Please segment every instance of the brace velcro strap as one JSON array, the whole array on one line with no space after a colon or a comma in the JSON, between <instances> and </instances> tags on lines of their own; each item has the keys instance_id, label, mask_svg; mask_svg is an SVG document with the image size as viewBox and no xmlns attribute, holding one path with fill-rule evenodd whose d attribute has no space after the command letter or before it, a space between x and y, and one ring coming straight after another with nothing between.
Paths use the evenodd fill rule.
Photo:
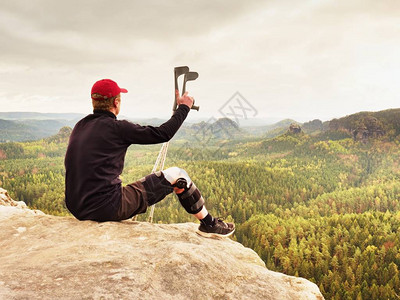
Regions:
<instances>
[{"instance_id":1,"label":"brace velcro strap","mask_svg":"<svg viewBox=\"0 0 400 300\"><path fill-rule=\"evenodd\" d=\"M153 173L154 174L159 178L163 175L161 171L158 171ZM144 177L143 177L140 179L138 180L142 183L143 183L147 180L146 179L147 176L146 176ZM149 176L152 174L148 175Z\"/></svg>"},{"instance_id":2,"label":"brace velcro strap","mask_svg":"<svg viewBox=\"0 0 400 300\"><path fill-rule=\"evenodd\" d=\"M201 211L202 208L205 203L204 199L202 197L200 192L196 186L192 183L188 189L182 193L178 194L178 198L181 204L189 214L196 214Z\"/></svg>"},{"instance_id":3,"label":"brace velcro strap","mask_svg":"<svg viewBox=\"0 0 400 300\"><path fill-rule=\"evenodd\" d=\"M183 200L191 196L192 196L192 195L197 189L197 188L193 182L189 189L184 192L180 195L181 199L183 199Z\"/></svg>"},{"instance_id":4,"label":"brace velcro strap","mask_svg":"<svg viewBox=\"0 0 400 300\"><path fill-rule=\"evenodd\" d=\"M205 202L202 196L201 196L199 200L191 206L192 211L196 211L200 209L205 203Z\"/></svg>"}]
</instances>

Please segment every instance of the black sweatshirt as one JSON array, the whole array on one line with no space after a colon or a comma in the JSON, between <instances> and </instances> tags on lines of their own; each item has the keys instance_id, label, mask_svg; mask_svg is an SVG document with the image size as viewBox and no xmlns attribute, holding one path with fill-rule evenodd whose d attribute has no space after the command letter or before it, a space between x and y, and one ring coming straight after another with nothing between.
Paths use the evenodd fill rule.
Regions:
<instances>
[{"instance_id":1,"label":"black sweatshirt","mask_svg":"<svg viewBox=\"0 0 400 300\"><path fill-rule=\"evenodd\" d=\"M154 144L169 141L177 131L185 119L190 109L185 105L180 105L172 117L159 127L137 125L125 120L117 120L115 115L108 111L94 110L93 114L88 115L76 124L71 134L65 158L66 179L65 184L65 200L67 208L77 219L84 220L106 221L113 218L119 207L122 195L121 190L121 181L119 177L123 170L126 151L131 144Z\"/></svg>"}]
</instances>

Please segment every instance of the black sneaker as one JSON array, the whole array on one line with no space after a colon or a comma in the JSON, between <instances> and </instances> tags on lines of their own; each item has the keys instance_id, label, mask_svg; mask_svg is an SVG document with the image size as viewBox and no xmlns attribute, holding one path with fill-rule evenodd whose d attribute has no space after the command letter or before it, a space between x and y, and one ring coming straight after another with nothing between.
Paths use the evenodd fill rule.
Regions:
<instances>
[{"instance_id":1,"label":"black sneaker","mask_svg":"<svg viewBox=\"0 0 400 300\"><path fill-rule=\"evenodd\" d=\"M214 225L212 226L205 225L201 223L197 231L198 234L205 237L213 237L220 236L227 237L233 234L235 230L235 225L232 223L227 223L222 220L223 219L215 218L214 221Z\"/></svg>"}]
</instances>

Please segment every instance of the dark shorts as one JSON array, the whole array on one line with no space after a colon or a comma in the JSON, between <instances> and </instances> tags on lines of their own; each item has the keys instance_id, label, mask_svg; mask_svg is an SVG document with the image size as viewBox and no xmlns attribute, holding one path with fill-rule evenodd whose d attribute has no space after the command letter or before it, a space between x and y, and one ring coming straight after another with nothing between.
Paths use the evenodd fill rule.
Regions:
<instances>
[{"instance_id":1,"label":"dark shorts","mask_svg":"<svg viewBox=\"0 0 400 300\"><path fill-rule=\"evenodd\" d=\"M138 214L145 213L148 207L160 201L173 191L172 187L161 172L156 172L158 173L151 174L145 177L140 180L122 187L122 195L121 204L114 220L123 220L131 218Z\"/></svg>"}]
</instances>

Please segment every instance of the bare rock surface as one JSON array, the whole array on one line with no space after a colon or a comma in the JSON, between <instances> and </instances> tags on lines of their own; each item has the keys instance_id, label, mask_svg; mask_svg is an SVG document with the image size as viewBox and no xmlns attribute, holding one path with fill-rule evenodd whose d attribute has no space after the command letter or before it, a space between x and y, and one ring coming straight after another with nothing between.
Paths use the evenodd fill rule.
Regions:
<instances>
[{"instance_id":1,"label":"bare rock surface","mask_svg":"<svg viewBox=\"0 0 400 300\"><path fill-rule=\"evenodd\" d=\"M99 223L90 221L79 221L71 217L56 217L14 206L0 206L0 299L248 299L294 299L298 300L315 299L323 299L317 286L304 279L269 271L255 252L227 238L215 239L207 239L195 234L198 225L193 223L175 224L154 224L132 221Z\"/></svg>"}]
</instances>

